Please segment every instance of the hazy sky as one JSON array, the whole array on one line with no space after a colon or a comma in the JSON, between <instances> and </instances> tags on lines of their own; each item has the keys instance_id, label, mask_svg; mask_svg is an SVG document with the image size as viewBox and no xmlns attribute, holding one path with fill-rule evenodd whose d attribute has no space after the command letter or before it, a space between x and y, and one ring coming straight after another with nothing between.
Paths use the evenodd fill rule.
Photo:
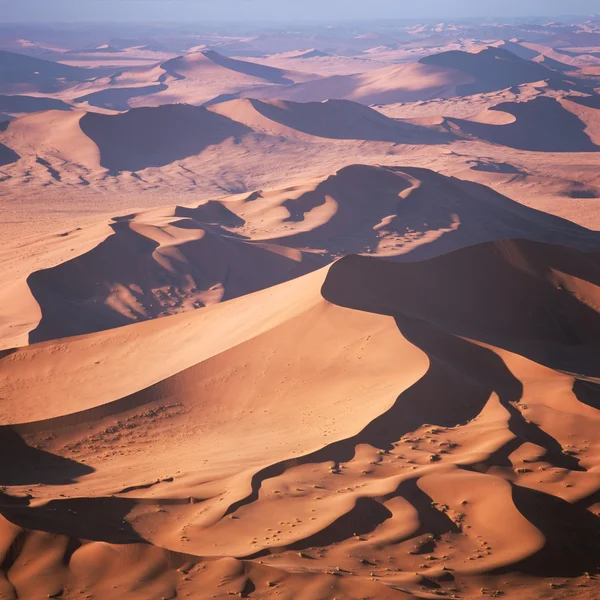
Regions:
<instances>
[{"instance_id":1,"label":"hazy sky","mask_svg":"<svg viewBox=\"0 0 600 600\"><path fill-rule=\"evenodd\" d=\"M288 21L293 19L310 20L327 20L357 18L424 18L493 17L546 16L588 14L600 10L600 0L0 0L0 6L3 21L139 21L147 22L221 20L237 21L246 20Z\"/></svg>"}]
</instances>

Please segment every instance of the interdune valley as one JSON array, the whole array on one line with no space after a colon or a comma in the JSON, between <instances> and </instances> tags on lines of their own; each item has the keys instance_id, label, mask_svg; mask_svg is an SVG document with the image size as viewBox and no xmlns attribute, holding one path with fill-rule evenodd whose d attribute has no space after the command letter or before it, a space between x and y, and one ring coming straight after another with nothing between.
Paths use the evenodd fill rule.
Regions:
<instances>
[{"instance_id":1,"label":"interdune valley","mask_svg":"<svg viewBox=\"0 0 600 600\"><path fill-rule=\"evenodd\" d=\"M3 24L0 33L0 600L147 600L248 598L252 600L407 600L505 598L509 600L598 600L600 589L600 18L574 19L349 22L334 25L255 25Z\"/></svg>"}]
</instances>

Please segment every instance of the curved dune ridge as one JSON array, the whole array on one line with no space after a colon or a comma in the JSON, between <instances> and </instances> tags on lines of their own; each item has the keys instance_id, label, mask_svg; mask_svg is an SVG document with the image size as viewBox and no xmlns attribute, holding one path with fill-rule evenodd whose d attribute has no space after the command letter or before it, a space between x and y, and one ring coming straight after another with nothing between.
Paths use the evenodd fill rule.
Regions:
<instances>
[{"instance_id":1,"label":"curved dune ridge","mask_svg":"<svg viewBox=\"0 0 600 600\"><path fill-rule=\"evenodd\" d=\"M543 64L521 58L506 50L493 47L487 47L474 52L458 51L443 52L422 58L417 62L381 68L365 73L346 75L335 75L290 86L242 91L240 95L264 98L277 98L302 102L321 101L330 98L351 100L365 104L386 104L448 98L491 92L523 84L552 79L559 81L569 89L576 89L580 84L573 78L564 79L562 72L553 69L550 63Z\"/></svg>"},{"instance_id":2,"label":"curved dune ridge","mask_svg":"<svg viewBox=\"0 0 600 600\"><path fill-rule=\"evenodd\" d=\"M305 104L290 102L239 99L218 104L208 108L186 104L166 104L161 106L135 108L119 114L104 114L93 112L66 112L54 110L25 116L12 120L0 135L0 140L16 154L24 157L24 169L40 158L50 164L55 173L54 182L61 182L63 174L67 182L102 178L108 170L109 174L164 167L185 159L199 156L207 149L230 142L236 143L250 137L257 142L264 142L259 151L268 152L268 146L305 136L312 140L316 138L359 140L403 144L441 144L454 140L454 135L438 127L424 127L388 118L372 109L349 101L333 101Z\"/></svg>"},{"instance_id":3,"label":"curved dune ridge","mask_svg":"<svg viewBox=\"0 0 600 600\"><path fill-rule=\"evenodd\" d=\"M217 144L231 137L237 138L251 131L245 127L227 118L208 112L205 108L182 104L161 106L154 108L140 108L116 115L106 115L88 112L80 120L81 129L99 148L102 166L112 171L136 171L151 167L159 167L187 157L199 154L208 146Z\"/></svg>"},{"instance_id":4,"label":"curved dune ridge","mask_svg":"<svg viewBox=\"0 0 600 600\"><path fill-rule=\"evenodd\" d=\"M600 329L600 255L523 239L481 243L420 262L393 262L380 258L352 255L304 277L206 309L70 339L46 342L6 353L0 361L1 418L0 446L15 458L1 466L0 547L7 566L0 587L8 597L27 597L35 579L36 593L67 596L79 593L125 598L252 596L409 598L456 594L475 598L485 577L486 594L533 598L548 591L548 577L558 589L589 588L598 555L599 373L593 359Z\"/></svg>"},{"instance_id":5,"label":"curved dune ridge","mask_svg":"<svg viewBox=\"0 0 600 600\"><path fill-rule=\"evenodd\" d=\"M331 175L302 181L282 189L260 190L190 206L176 206L132 213L93 226L31 240L29 258L4 256L6 268L0 279L4 318L0 325L0 349L51 339L99 331L214 304L266 288L313 271L346 254L357 253L392 257L396 260L413 261L438 255L463 247L516 235L528 239L566 244L582 250L600 250L597 234L564 220L524 207L482 185L440 175L427 169L351 165ZM121 134L127 139L126 123Z\"/></svg>"},{"instance_id":6,"label":"curved dune ridge","mask_svg":"<svg viewBox=\"0 0 600 600\"><path fill-rule=\"evenodd\" d=\"M297 72L226 57L214 51L207 50L187 54L153 66L126 69L109 77L96 79L89 84L76 87L74 102L80 103L87 102L92 106L117 110L124 110L137 106L155 106L176 102L188 103L198 105L236 95L242 90L257 88L284 86L320 78L318 75Z\"/></svg>"},{"instance_id":7,"label":"curved dune ridge","mask_svg":"<svg viewBox=\"0 0 600 600\"><path fill-rule=\"evenodd\" d=\"M469 51L451 51L430 55L415 62L375 68L369 62L357 64L350 74L333 74L328 76L280 68L243 60L230 58L211 50L190 53L153 66L129 68L108 77L101 77L74 87L71 94L74 103L84 103L104 109L124 110L138 106L155 106L168 103L213 104L241 97L269 99L277 98L301 102L323 101L329 99L344 99L366 104L384 104L456 97L495 91L532 82L554 79L567 89L578 89L582 84L574 73L565 74L566 66L546 56L536 61L522 58L505 49L493 47ZM315 59L315 55L307 52L308 59ZM294 65L290 57L287 64ZM306 58L301 54L295 58Z\"/></svg>"},{"instance_id":8,"label":"curved dune ridge","mask_svg":"<svg viewBox=\"0 0 600 600\"><path fill-rule=\"evenodd\" d=\"M62 64L37 58L2 50L0 54L0 93L7 94L25 94L29 92L41 92L48 93L63 89L75 83L85 81L93 77L94 71Z\"/></svg>"},{"instance_id":9,"label":"curved dune ridge","mask_svg":"<svg viewBox=\"0 0 600 600\"><path fill-rule=\"evenodd\" d=\"M210 110L244 124L254 130L261 130L271 134L287 136L294 132L328 139L348 139L421 144L449 142L453 137L444 132L391 119L368 107L346 100L327 100L323 102L310 102L304 103L275 100L238 99L215 105Z\"/></svg>"},{"instance_id":10,"label":"curved dune ridge","mask_svg":"<svg viewBox=\"0 0 600 600\"><path fill-rule=\"evenodd\" d=\"M582 103L565 99L558 99L541 96L525 102L509 102L496 105L476 120L467 120L450 118L446 121L464 133L485 141L517 149L541 152L597 152L600 148L600 120L597 107L584 105L586 97L594 100L595 96L582 96ZM499 112L497 120L490 118L491 111Z\"/></svg>"}]
</instances>

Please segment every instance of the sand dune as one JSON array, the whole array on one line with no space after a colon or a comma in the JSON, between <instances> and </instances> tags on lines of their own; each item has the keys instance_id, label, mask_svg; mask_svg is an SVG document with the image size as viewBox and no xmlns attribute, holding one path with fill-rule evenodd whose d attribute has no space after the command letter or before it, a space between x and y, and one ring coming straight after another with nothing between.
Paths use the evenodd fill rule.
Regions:
<instances>
[{"instance_id":1,"label":"sand dune","mask_svg":"<svg viewBox=\"0 0 600 600\"><path fill-rule=\"evenodd\" d=\"M0 93L7 94L25 94L29 92L52 92L66 87L76 82L82 82L93 77L94 73L85 69L73 67L41 59L4 51L0 51Z\"/></svg>"},{"instance_id":2,"label":"sand dune","mask_svg":"<svg viewBox=\"0 0 600 600\"><path fill-rule=\"evenodd\" d=\"M268 244L253 244L247 239L224 230L222 226L235 228L241 220L219 203L208 203L192 210L179 207L172 211L158 211L157 215L141 215L112 223L113 234L90 251L50 269L32 273L27 280L29 288L39 304L42 315L39 324L28 336L31 342L113 328L139 320L146 320L213 304L262 289L301 275L325 263L322 258Z\"/></svg>"},{"instance_id":3,"label":"sand dune","mask_svg":"<svg viewBox=\"0 0 600 600\"><path fill-rule=\"evenodd\" d=\"M29 167L35 164L49 171L53 180L60 180L62 176L59 170L52 166L51 162L62 164L64 169L67 164L82 165L89 172L100 169L100 158L98 146L81 130L81 120L86 114L82 112L52 110L28 115L15 119L8 123L2 135L2 140L10 148L21 156L24 163Z\"/></svg>"},{"instance_id":4,"label":"sand dune","mask_svg":"<svg viewBox=\"0 0 600 600\"><path fill-rule=\"evenodd\" d=\"M283 140L307 139L360 140L398 144L440 144L453 140L454 136L441 128L420 126L390 119L367 107L347 101L333 101L306 104L241 99L215 105L208 108L180 104L135 108L121 114L104 114L92 112L59 113L51 111L30 115L14 120L0 136L2 143L24 158L24 169L43 161L51 166L54 181L61 182L64 173L69 182L82 176L87 182L104 169L113 174L168 166L188 158L198 156L206 149L235 143L248 136L263 144L257 150L267 152Z\"/></svg>"},{"instance_id":5,"label":"sand dune","mask_svg":"<svg viewBox=\"0 0 600 600\"><path fill-rule=\"evenodd\" d=\"M412 102L437 98L447 98L483 93L560 76L557 72L537 63L523 59L505 50L489 47L471 52L449 51L424 57L417 62L375 70L368 73L333 76L292 86L284 86L275 90L253 90L254 97L272 97L275 92L278 98L304 102L311 101L321 101L328 98L347 99L366 104L389 104L399 102Z\"/></svg>"},{"instance_id":6,"label":"sand dune","mask_svg":"<svg viewBox=\"0 0 600 600\"><path fill-rule=\"evenodd\" d=\"M155 166L162 166L192 155L198 154L208 146L217 144L230 137L238 138L251 130L225 117L208 112L205 108L186 105L167 105L155 108L139 108L120 115L105 115L94 113L87 113L80 121L81 130L99 147L101 165L112 171L135 171Z\"/></svg>"},{"instance_id":7,"label":"sand dune","mask_svg":"<svg viewBox=\"0 0 600 600\"><path fill-rule=\"evenodd\" d=\"M286 85L318 78L319 76L291 71L230 58L213 51L193 52L150 67L126 69L104 80L96 80L89 85L76 88L75 101L79 103L86 102L93 106L123 110L136 106L155 106L177 102L199 105L236 94L243 90L257 87Z\"/></svg>"},{"instance_id":8,"label":"sand dune","mask_svg":"<svg viewBox=\"0 0 600 600\"><path fill-rule=\"evenodd\" d=\"M199 73L208 69L218 70L218 67L253 78L279 84L291 83L294 81L287 77L284 71L274 68L234 59L222 55L214 51L206 51L198 53L190 54L170 60L162 64L161 68L168 74L176 78L197 78Z\"/></svg>"},{"instance_id":9,"label":"sand dune","mask_svg":"<svg viewBox=\"0 0 600 600\"><path fill-rule=\"evenodd\" d=\"M592 139L598 139L598 124L597 109L579 110L570 102L546 97L539 97L529 101L520 103L504 103L494 106L491 110L512 115L513 119L505 123L498 124L451 119L447 120L463 132L489 142L517 149L542 152L596 152L600 147ZM587 124L582 118L588 120Z\"/></svg>"},{"instance_id":10,"label":"sand dune","mask_svg":"<svg viewBox=\"0 0 600 600\"><path fill-rule=\"evenodd\" d=\"M587 66L591 66L600 63L600 60L592 55L594 54L583 51L578 51L574 48L556 49L542 43L534 43L523 40L517 39L503 42L499 46L519 56L528 60L543 60L544 64L548 61L548 66L555 65L551 67L557 70L574 70Z\"/></svg>"},{"instance_id":11,"label":"sand dune","mask_svg":"<svg viewBox=\"0 0 600 600\"><path fill-rule=\"evenodd\" d=\"M594 568L598 549L597 503L597 365L582 358L593 354L599 332L599 257L558 246L522 241L502 241L474 246L422 262L398 263L351 255L324 269L279 286L198 311L72 339L42 343L6 354L0 361L3 429L2 446L20 449L2 471L2 538L11 555L5 589L23 596L33 576L40 591L54 596L65 589L99 594L110 577L113 597L156 598L188 593L203 597L250 594L266 598L274 592L307 599L322 591L326 596L399 598L423 597L423 588L447 594L481 595L482 574L489 593L508 595L515 586L531 597L548 591L548 579L567 591L596 585L584 572ZM34 554L63 567L45 571L36 561L23 568Z\"/></svg>"},{"instance_id":12,"label":"sand dune","mask_svg":"<svg viewBox=\"0 0 600 600\"><path fill-rule=\"evenodd\" d=\"M355 139L401 143L415 143L419 144L442 143L452 138L447 133L393 120L372 109L354 102L343 100L329 100L322 102L301 103L285 101L264 101L252 99L239 99L213 106L210 110L242 123L254 130L264 131L270 134L288 136L294 132L330 139Z\"/></svg>"},{"instance_id":13,"label":"sand dune","mask_svg":"<svg viewBox=\"0 0 600 600\"><path fill-rule=\"evenodd\" d=\"M71 106L63 101L57 99L42 97L22 95L0 95L0 111L9 114L32 113L47 110L71 110Z\"/></svg>"},{"instance_id":14,"label":"sand dune","mask_svg":"<svg viewBox=\"0 0 600 600\"><path fill-rule=\"evenodd\" d=\"M491 91L531 82L547 79L552 75L552 71L540 64L525 60L505 50L488 47L475 53L452 51L425 57L419 61L424 64L456 69L467 73L473 77L474 82L458 88L459 95L466 95Z\"/></svg>"},{"instance_id":15,"label":"sand dune","mask_svg":"<svg viewBox=\"0 0 600 600\"><path fill-rule=\"evenodd\" d=\"M1 281L4 318L0 326L0 348L108 329L214 304L287 281L323 266L345 254L358 253L391 257L404 261L418 260L513 234L528 239L566 244L582 250L600 250L596 234L573 224L520 205L482 185L443 176L426 169L376 167L355 164L326 177L303 181L283 189L262 190L190 206L177 206L140 212L89 227L53 236L51 249L46 246L46 238L30 240L30 258L4 259L7 269Z\"/></svg>"},{"instance_id":16,"label":"sand dune","mask_svg":"<svg viewBox=\"0 0 600 600\"><path fill-rule=\"evenodd\" d=\"M529 46L521 40L507 40L494 45L499 48L510 52L523 59L539 63L550 69L558 71L573 71L578 68L574 64L570 64L549 56L550 54L556 57L556 53L550 48L539 46Z\"/></svg>"},{"instance_id":17,"label":"sand dune","mask_svg":"<svg viewBox=\"0 0 600 600\"><path fill-rule=\"evenodd\" d=\"M251 95L255 97L270 98L275 97L299 102L322 101L329 99L345 99L366 104L386 104L396 102L409 102L436 97L451 97L457 95L457 86L467 84L473 80L470 76L457 70L437 67L418 63L404 64L352 75L334 75L317 80L290 86L280 86L276 90L267 88L252 90Z\"/></svg>"},{"instance_id":18,"label":"sand dune","mask_svg":"<svg viewBox=\"0 0 600 600\"><path fill-rule=\"evenodd\" d=\"M73 99L78 103L87 102L92 106L122 110L135 106L152 106L175 102L196 104L215 103L239 97L288 99L301 102L322 101L329 99L345 99L367 104L385 104L462 96L492 91L551 78L561 79L561 71L553 69L549 58L546 65L523 59L504 49L489 47L472 52L450 51L427 56L416 62L374 69L372 60L359 69L360 59L354 59L356 64L348 70L354 74L322 76L268 65L266 60L252 62L226 57L214 51L194 52L151 67L127 69L108 78L100 79L74 89ZM301 60L297 56L274 58L272 64L285 65ZM314 56L310 52L304 61L336 61L332 57Z\"/></svg>"},{"instance_id":19,"label":"sand dune","mask_svg":"<svg viewBox=\"0 0 600 600\"><path fill-rule=\"evenodd\" d=\"M309 50L295 51L256 57L243 57L248 61L287 70L298 71L324 76L335 75L346 75L370 71L394 64L395 60L378 56L364 55L351 56L325 53L319 50Z\"/></svg>"},{"instance_id":20,"label":"sand dune","mask_svg":"<svg viewBox=\"0 0 600 600\"><path fill-rule=\"evenodd\" d=\"M506 598L512 600L595 600L600 589L600 234L600 109L596 69L600 21L590 17L585 23L559 22L343 23L262 27L248 22L226 31L217 24L189 25L0 26L3 47L60 59L65 65L0 52L0 193L0 599L172 600L176 598L282 600L408 600Z\"/></svg>"},{"instance_id":21,"label":"sand dune","mask_svg":"<svg viewBox=\"0 0 600 600\"><path fill-rule=\"evenodd\" d=\"M17 161L21 157L10 148L0 143L0 167Z\"/></svg>"}]
</instances>

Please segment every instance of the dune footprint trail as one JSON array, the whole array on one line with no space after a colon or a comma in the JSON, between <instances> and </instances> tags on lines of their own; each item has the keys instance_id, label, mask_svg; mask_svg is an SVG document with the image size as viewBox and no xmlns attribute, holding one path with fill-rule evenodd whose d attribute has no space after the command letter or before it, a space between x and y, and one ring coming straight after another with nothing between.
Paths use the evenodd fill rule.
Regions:
<instances>
[{"instance_id":1,"label":"dune footprint trail","mask_svg":"<svg viewBox=\"0 0 600 600\"><path fill-rule=\"evenodd\" d=\"M395 262L367 256L348 256L329 266L280 285L197 311L5 352L0 362L1 447L15 457L0 468L1 552L4 576L0 588L5 598L32 598L31 579L48 595L134 598L198 597L383 598L479 597L483 595L529 598L545 593L593 593L598 562L600 374L593 358L600 330L600 261L597 254L529 240L484 242L423 261Z\"/></svg>"}]
</instances>

